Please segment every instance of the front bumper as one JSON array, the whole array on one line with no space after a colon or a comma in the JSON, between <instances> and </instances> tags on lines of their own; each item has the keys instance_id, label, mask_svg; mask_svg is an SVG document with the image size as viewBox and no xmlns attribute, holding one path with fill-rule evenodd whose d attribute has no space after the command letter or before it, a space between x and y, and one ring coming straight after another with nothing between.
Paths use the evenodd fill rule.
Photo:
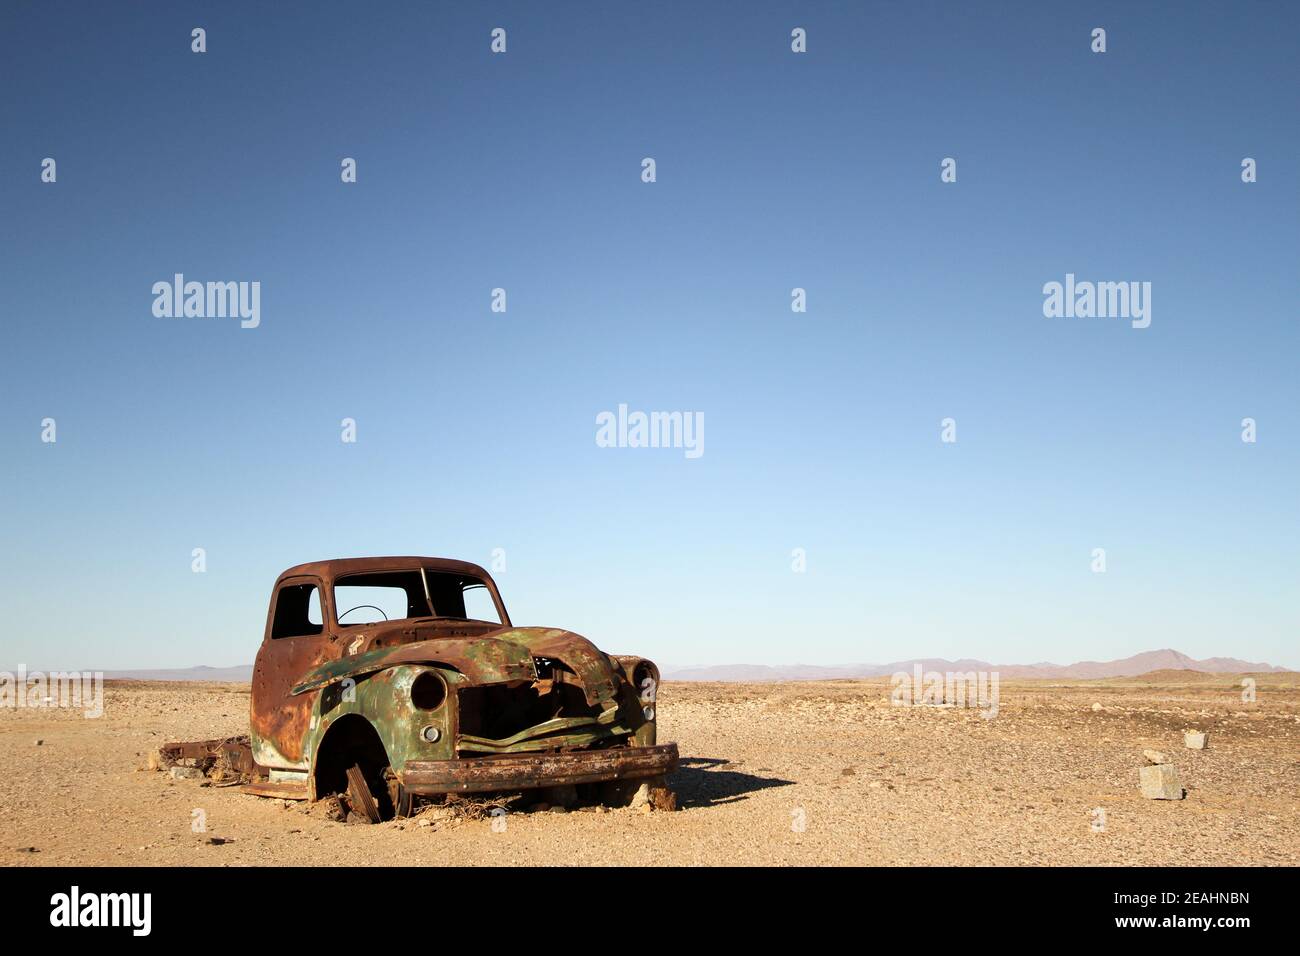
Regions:
<instances>
[{"instance_id":1,"label":"front bumper","mask_svg":"<svg viewBox=\"0 0 1300 956\"><path fill-rule=\"evenodd\" d=\"M516 790L661 776L677 769L678 751L675 742L663 745L539 754L509 755L435 761L408 761L398 776L405 789L415 795Z\"/></svg>"}]
</instances>

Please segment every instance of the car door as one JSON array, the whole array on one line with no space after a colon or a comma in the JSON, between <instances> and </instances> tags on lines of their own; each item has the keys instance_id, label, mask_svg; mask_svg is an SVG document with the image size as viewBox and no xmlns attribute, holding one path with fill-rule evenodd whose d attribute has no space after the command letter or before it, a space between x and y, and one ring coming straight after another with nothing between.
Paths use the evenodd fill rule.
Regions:
<instances>
[{"instance_id":1,"label":"car door","mask_svg":"<svg viewBox=\"0 0 1300 956\"><path fill-rule=\"evenodd\" d=\"M256 659L252 681L250 728L255 761L266 768L308 770L310 755L307 751L307 741L313 705L318 691L292 696L289 692L312 667L341 656L336 641L331 639L329 595L321 578L303 575L284 579L278 583L269 611L264 639Z\"/></svg>"}]
</instances>

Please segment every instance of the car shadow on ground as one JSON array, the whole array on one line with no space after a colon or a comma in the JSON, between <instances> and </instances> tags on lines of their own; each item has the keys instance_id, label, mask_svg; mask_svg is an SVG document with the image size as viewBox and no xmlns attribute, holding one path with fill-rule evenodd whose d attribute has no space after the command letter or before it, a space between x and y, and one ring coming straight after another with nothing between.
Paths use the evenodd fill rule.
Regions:
<instances>
[{"instance_id":1,"label":"car shadow on ground","mask_svg":"<svg viewBox=\"0 0 1300 956\"><path fill-rule=\"evenodd\" d=\"M730 768L738 766L726 759L695 757L680 758L677 771L669 776L669 784L677 794L679 807L685 808L717 805L745 799L749 793L769 788L792 785L794 781L773 777L765 777Z\"/></svg>"}]
</instances>

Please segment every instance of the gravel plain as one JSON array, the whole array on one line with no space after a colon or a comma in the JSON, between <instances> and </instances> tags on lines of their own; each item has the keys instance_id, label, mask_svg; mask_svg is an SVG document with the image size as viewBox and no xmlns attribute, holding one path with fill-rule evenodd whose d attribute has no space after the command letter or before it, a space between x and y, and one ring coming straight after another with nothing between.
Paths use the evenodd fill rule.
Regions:
<instances>
[{"instance_id":1,"label":"gravel plain","mask_svg":"<svg viewBox=\"0 0 1300 956\"><path fill-rule=\"evenodd\" d=\"M485 819L411 820L359 827L332 822L318 806L271 800L143 769L147 753L162 742L246 733L249 692L245 684L109 682L99 720L69 710L0 708L0 851L5 865L439 865L618 864L635 866L744 864L991 865L1300 865L1300 674L1257 674L1256 701L1242 702L1241 676L1159 672L1139 678L1070 682L1027 680L1002 682L998 714L987 720L977 709L891 705L888 679L756 684L666 683L660 690L660 740L679 742L683 765L671 781L681 802L678 812L591 809L507 814L503 830ZM1143 799L1137 786L1144 748L1162 751L1177 768L1187 796L1178 802ZM1208 731L1207 750L1185 749L1184 728Z\"/></svg>"}]
</instances>

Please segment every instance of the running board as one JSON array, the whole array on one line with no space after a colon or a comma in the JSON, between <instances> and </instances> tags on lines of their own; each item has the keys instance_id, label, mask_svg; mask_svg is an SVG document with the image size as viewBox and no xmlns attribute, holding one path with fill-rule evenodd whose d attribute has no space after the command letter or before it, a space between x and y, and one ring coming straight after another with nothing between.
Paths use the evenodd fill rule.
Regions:
<instances>
[{"instance_id":1,"label":"running board","mask_svg":"<svg viewBox=\"0 0 1300 956\"><path fill-rule=\"evenodd\" d=\"M258 781L244 785L239 788L241 792L257 796L277 798L291 800L307 800L309 796L306 782L290 781Z\"/></svg>"}]
</instances>

